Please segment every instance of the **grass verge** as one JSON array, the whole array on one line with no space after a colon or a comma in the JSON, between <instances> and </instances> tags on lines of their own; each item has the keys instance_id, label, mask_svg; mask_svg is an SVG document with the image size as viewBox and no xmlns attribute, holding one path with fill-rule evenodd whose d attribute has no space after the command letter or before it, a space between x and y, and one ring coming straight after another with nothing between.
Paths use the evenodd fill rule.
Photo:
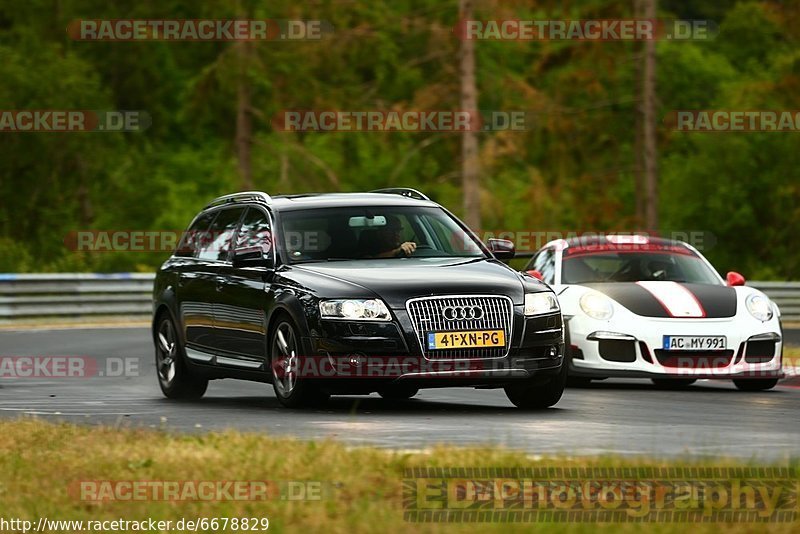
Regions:
<instances>
[{"instance_id":1,"label":"grass verge","mask_svg":"<svg viewBox=\"0 0 800 534\"><path fill-rule=\"evenodd\" d=\"M370 448L349 448L332 441L313 442L232 432L177 436L159 431L76 426L24 419L0 422L0 518L80 520L148 519L177 521L183 518L269 517L270 531L345 532L469 532L473 531L518 532L545 529L549 532L677 532L689 528L697 532L796 532L799 523L732 523L692 524L668 522L599 524L590 522L530 523L408 523L403 518L403 480L407 469L425 467L597 467L744 466L748 465L723 459L699 464L681 460L653 462L643 458L533 458L521 452L494 448L438 447L424 453L403 453ZM79 481L320 481L324 489L321 500L270 499L265 501L235 500L210 501L202 500L163 501L145 500L91 502L81 499L75 488ZM797 464L789 466L794 474Z\"/></svg>"}]
</instances>

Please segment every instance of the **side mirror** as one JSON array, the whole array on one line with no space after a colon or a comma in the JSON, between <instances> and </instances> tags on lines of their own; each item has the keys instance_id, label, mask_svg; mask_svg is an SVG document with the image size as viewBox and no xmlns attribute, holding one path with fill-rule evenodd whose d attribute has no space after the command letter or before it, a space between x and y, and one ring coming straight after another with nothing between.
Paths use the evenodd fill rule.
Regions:
<instances>
[{"instance_id":1,"label":"side mirror","mask_svg":"<svg viewBox=\"0 0 800 534\"><path fill-rule=\"evenodd\" d=\"M258 267L262 267L270 269L274 267L274 262L272 257L265 255L262 247L258 246L254 247L243 248L235 250L232 262L234 268Z\"/></svg>"},{"instance_id":2,"label":"side mirror","mask_svg":"<svg viewBox=\"0 0 800 534\"><path fill-rule=\"evenodd\" d=\"M739 286L745 286L745 279L742 275L737 272L732 271L727 273L726 278L727 285L732 287Z\"/></svg>"},{"instance_id":3,"label":"side mirror","mask_svg":"<svg viewBox=\"0 0 800 534\"><path fill-rule=\"evenodd\" d=\"M543 276L541 272L537 270L529 270L525 272L531 276L539 280L543 280Z\"/></svg>"},{"instance_id":4,"label":"side mirror","mask_svg":"<svg viewBox=\"0 0 800 534\"><path fill-rule=\"evenodd\" d=\"M515 246L513 242L509 240L493 238L487 240L487 245L489 249L497 259L512 259L515 255Z\"/></svg>"}]
</instances>

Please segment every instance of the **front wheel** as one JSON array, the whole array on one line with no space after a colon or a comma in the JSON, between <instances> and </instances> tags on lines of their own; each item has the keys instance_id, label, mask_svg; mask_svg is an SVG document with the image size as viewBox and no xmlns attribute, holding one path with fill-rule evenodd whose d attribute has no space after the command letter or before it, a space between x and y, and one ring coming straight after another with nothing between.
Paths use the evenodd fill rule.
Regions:
<instances>
[{"instance_id":1,"label":"front wheel","mask_svg":"<svg viewBox=\"0 0 800 534\"><path fill-rule=\"evenodd\" d=\"M329 398L328 394L315 388L313 384L300 376L301 365L300 340L296 328L288 318L281 317L274 328L271 339L271 361L273 389L280 403L285 407L294 408L324 403Z\"/></svg>"},{"instance_id":2,"label":"front wheel","mask_svg":"<svg viewBox=\"0 0 800 534\"><path fill-rule=\"evenodd\" d=\"M556 404L560 399L566 386L567 372L567 363L565 358L559 373L547 379L543 382L536 378L519 382L505 387L504 389L508 398L516 407L524 409L542 409L550 407Z\"/></svg>"},{"instance_id":3,"label":"front wheel","mask_svg":"<svg viewBox=\"0 0 800 534\"><path fill-rule=\"evenodd\" d=\"M771 389L777 385L779 379L734 379L733 382L738 389L744 391L762 391Z\"/></svg>"},{"instance_id":4,"label":"front wheel","mask_svg":"<svg viewBox=\"0 0 800 534\"><path fill-rule=\"evenodd\" d=\"M183 359L183 348L172 320L167 313L163 313L158 321L155 337L155 350L156 368L160 387L165 397L173 399L194 399L201 398L207 390L208 380L191 375Z\"/></svg>"}]
</instances>

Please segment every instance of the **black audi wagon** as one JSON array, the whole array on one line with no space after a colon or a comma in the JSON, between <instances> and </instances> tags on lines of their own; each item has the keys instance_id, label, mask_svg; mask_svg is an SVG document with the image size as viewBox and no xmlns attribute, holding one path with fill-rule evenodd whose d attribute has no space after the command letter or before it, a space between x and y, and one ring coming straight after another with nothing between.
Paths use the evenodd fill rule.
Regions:
<instances>
[{"instance_id":1,"label":"black audi wagon","mask_svg":"<svg viewBox=\"0 0 800 534\"><path fill-rule=\"evenodd\" d=\"M513 242L490 238L485 245L449 211L416 190L398 188L362 193L311 194L270 196L262 192L241 192L217 198L196 215L171 257L161 267L155 278L153 332L159 385L168 398L199 398L205 393L210 379L232 378L272 383L278 400L287 408L324 402L332 394L379 394L385 398L408 399L421 388L448 387L503 388L514 406L543 409L559 401L566 381L562 318L557 299L548 285L501 262L514 256Z\"/></svg>"}]
</instances>

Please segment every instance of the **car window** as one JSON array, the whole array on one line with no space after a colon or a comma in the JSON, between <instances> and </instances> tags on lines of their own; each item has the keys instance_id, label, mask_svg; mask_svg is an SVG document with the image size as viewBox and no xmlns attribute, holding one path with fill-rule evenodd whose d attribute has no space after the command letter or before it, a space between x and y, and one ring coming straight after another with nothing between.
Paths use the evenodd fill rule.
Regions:
<instances>
[{"instance_id":1,"label":"car window","mask_svg":"<svg viewBox=\"0 0 800 534\"><path fill-rule=\"evenodd\" d=\"M669 281L708 284L720 284L718 277L701 259L690 252L675 253L627 251L605 251L574 254L565 257L562 268L562 282L568 284L603 282Z\"/></svg>"},{"instance_id":2,"label":"car window","mask_svg":"<svg viewBox=\"0 0 800 534\"><path fill-rule=\"evenodd\" d=\"M210 226L216 216L216 212L207 212L199 215L182 236L174 255L181 257L195 257L204 237L207 233Z\"/></svg>"},{"instance_id":3,"label":"car window","mask_svg":"<svg viewBox=\"0 0 800 534\"><path fill-rule=\"evenodd\" d=\"M249 207L243 219L241 226L237 235L236 246L236 250L245 249L253 249L260 247L265 257L270 257L272 254L272 231L269 217L263 210L253 207Z\"/></svg>"},{"instance_id":4,"label":"car window","mask_svg":"<svg viewBox=\"0 0 800 534\"><path fill-rule=\"evenodd\" d=\"M200 259L210 260L227 261L229 253L232 247L233 239L238 226L239 221L244 211L243 207L231 208L221 210L210 226L200 245L197 256Z\"/></svg>"},{"instance_id":5,"label":"car window","mask_svg":"<svg viewBox=\"0 0 800 534\"><path fill-rule=\"evenodd\" d=\"M329 208L290 211L282 214L282 242L290 262L297 262L376 258L405 242L416 243L415 257L484 257L484 252L471 236L466 235L456 221L440 208L430 207L409 207L375 206L371 207Z\"/></svg>"}]
</instances>

